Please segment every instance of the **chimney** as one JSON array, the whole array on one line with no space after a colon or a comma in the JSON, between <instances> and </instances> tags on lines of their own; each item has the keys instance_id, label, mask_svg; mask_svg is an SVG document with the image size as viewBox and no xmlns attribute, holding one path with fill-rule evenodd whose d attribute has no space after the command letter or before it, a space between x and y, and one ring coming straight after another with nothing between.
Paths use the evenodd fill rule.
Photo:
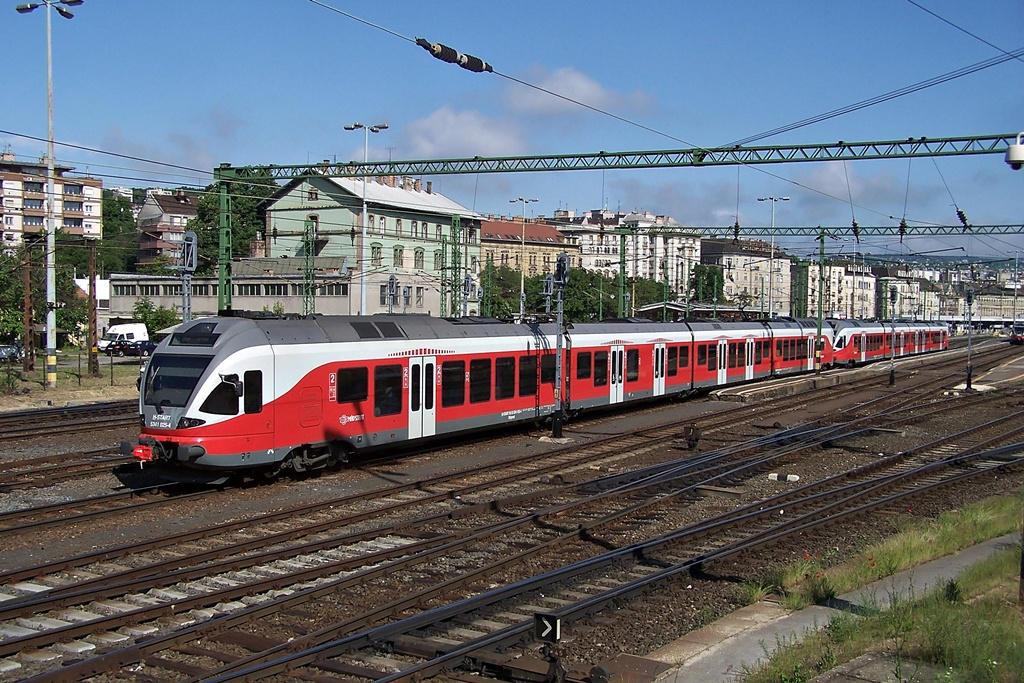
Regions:
<instances>
[{"instance_id":1,"label":"chimney","mask_svg":"<svg viewBox=\"0 0 1024 683\"><path fill-rule=\"evenodd\" d=\"M411 177L403 176L402 179L402 189L406 191L411 191L413 188L413 180Z\"/></svg>"},{"instance_id":2,"label":"chimney","mask_svg":"<svg viewBox=\"0 0 1024 683\"><path fill-rule=\"evenodd\" d=\"M414 188L416 192L421 192L422 190L422 182L420 179L416 179L415 181L414 179Z\"/></svg>"},{"instance_id":3,"label":"chimney","mask_svg":"<svg viewBox=\"0 0 1024 683\"><path fill-rule=\"evenodd\" d=\"M426 186L426 193L431 194L432 192L432 183L431 181L427 181Z\"/></svg>"}]
</instances>

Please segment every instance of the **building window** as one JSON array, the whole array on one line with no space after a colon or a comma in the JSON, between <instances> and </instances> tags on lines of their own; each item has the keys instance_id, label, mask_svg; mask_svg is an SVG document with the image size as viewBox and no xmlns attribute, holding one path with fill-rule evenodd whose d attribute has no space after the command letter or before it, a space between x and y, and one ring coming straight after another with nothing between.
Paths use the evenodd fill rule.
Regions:
<instances>
[{"instance_id":1,"label":"building window","mask_svg":"<svg viewBox=\"0 0 1024 683\"><path fill-rule=\"evenodd\" d=\"M382 236L386 231L386 218L382 215L379 220L379 232Z\"/></svg>"},{"instance_id":2,"label":"building window","mask_svg":"<svg viewBox=\"0 0 1024 683\"><path fill-rule=\"evenodd\" d=\"M375 216L373 215L369 215L368 218L368 222L365 224L367 225L369 230L372 230L375 226Z\"/></svg>"},{"instance_id":3,"label":"building window","mask_svg":"<svg viewBox=\"0 0 1024 683\"><path fill-rule=\"evenodd\" d=\"M433 270L439 272L443 269L443 258L442 251L437 250L434 252L433 265Z\"/></svg>"},{"instance_id":4,"label":"building window","mask_svg":"<svg viewBox=\"0 0 1024 683\"><path fill-rule=\"evenodd\" d=\"M308 201L318 201L318 189L310 187L308 190Z\"/></svg>"},{"instance_id":5,"label":"building window","mask_svg":"<svg viewBox=\"0 0 1024 683\"><path fill-rule=\"evenodd\" d=\"M404 267L404 250L402 246L399 245L394 247L393 254L393 268L399 269Z\"/></svg>"},{"instance_id":6,"label":"building window","mask_svg":"<svg viewBox=\"0 0 1024 683\"><path fill-rule=\"evenodd\" d=\"M396 236L402 237L403 232L403 226L401 218L397 218L395 222L395 226Z\"/></svg>"},{"instance_id":7,"label":"building window","mask_svg":"<svg viewBox=\"0 0 1024 683\"><path fill-rule=\"evenodd\" d=\"M439 243L440 242L442 238L442 225L440 224L436 224L436 239Z\"/></svg>"},{"instance_id":8,"label":"building window","mask_svg":"<svg viewBox=\"0 0 1024 683\"><path fill-rule=\"evenodd\" d=\"M419 236L418 231L418 222L414 220L411 223L411 234L414 238Z\"/></svg>"},{"instance_id":9,"label":"building window","mask_svg":"<svg viewBox=\"0 0 1024 683\"><path fill-rule=\"evenodd\" d=\"M154 297L159 296L159 285L141 285L140 283L139 287L139 296L146 297Z\"/></svg>"},{"instance_id":10,"label":"building window","mask_svg":"<svg viewBox=\"0 0 1024 683\"><path fill-rule=\"evenodd\" d=\"M115 284L113 287L113 292L115 296L136 296L136 285L131 285Z\"/></svg>"},{"instance_id":11,"label":"building window","mask_svg":"<svg viewBox=\"0 0 1024 683\"><path fill-rule=\"evenodd\" d=\"M332 284L327 284L319 286L319 291L320 295L331 296L348 296L348 285L343 283L334 283Z\"/></svg>"},{"instance_id":12,"label":"building window","mask_svg":"<svg viewBox=\"0 0 1024 683\"><path fill-rule=\"evenodd\" d=\"M237 287L237 294L240 296L261 296L261 285L257 284L239 284Z\"/></svg>"},{"instance_id":13,"label":"building window","mask_svg":"<svg viewBox=\"0 0 1024 683\"><path fill-rule=\"evenodd\" d=\"M264 285L264 294L270 296L287 296L287 284L279 283L281 284L268 284Z\"/></svg>"},{"instance_id":14,"label":"building window","mask_svg":"<svg viewBox=\"0 0 1024 683\"><path fill-rule=\"evenodd\" d=\"M72 195L81 196L83 193L83 185L72 185L64 184L64 194L68 195Z\"/></svg>"},{"instance_id":15,"label":"building window","mask_svg":"<svg viewBox=\"0 0 1024 683\"><path fill-rule=\"evenodd\" d=\"M424 249L416 249L414 252L414 269L419 270L423 270L424 266Z\"/></svg>"},{"instance_id":16,"label":"building window","mask_svg":"<svg viewBox=\"0 0 1024 683\"><path fill-rule=\"evenodd\" d=\"M416 298L415 302L417 308L423 308L424 304L424 287L416 287Z\"/></svg>"},{"instance_id":17,"label":"building window","mask_svg":"<svg viewBox=\"0 0 1024 683\"><path fill-rule=\"evenodd\" d=\"M372 244L371 247L371 266L374 267L378 267L378 268L382 266L382 246L379 244Z\"/></svg>"}]
</instances>

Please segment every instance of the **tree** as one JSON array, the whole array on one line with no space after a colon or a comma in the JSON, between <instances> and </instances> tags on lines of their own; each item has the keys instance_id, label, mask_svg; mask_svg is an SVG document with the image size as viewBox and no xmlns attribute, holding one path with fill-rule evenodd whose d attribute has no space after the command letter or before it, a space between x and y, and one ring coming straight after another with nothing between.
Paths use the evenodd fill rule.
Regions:
<instances>
[{"instance_id":1,"label":"tree","mask_svg":"<svg viewBox=\"0 0 1024 683\"><path fill-rule=\"evenodd\" d=\"M21 337L23 324L22 318L23 300L22 273L22 255L0 252L0 340L9 342Z\"/></svg>"},{"instance_id":2,"label":"tree","mask_svg":"<svg viewBox=\"0 0 1024 683\"><path fill-rule=\"evenodd\" d=\"M488 316L501 319L510 319L519 315L519 291L520 277L519 272L503 265L495 267L493 263L488 263L484 268L481 274L481 282L484 289L484 299L489 302L490 310L483 313Z\"/></svg>"},{"instance_id":3,"label":"tree","mask_svg":"<svg viewBox=\"0 0 1024 683\"><path fill-rule=\"evenodd\" d=\"M693 267L691 273L689 287L692 299L702 303L711 303L714 298L724 302L724 276L720 267L700 264Z\"/></svg>"},{"instance_id":4,"label":"tree","mask_svg":"<svg viewBox=\"0 0 1024 683\"><path fill-rule=\"evenodd\" d=\"M231 226L233 256L248 255L251 243L257 232L265 231L265 218L266 200L278 190L279 186L270 174L259 177L228 182L228 193L231 198L232 221ZM197 205L197 217L189 222L186 228L196 232L198 239L198 262L197 275L210 275L216 273L219 259L220 237L220 196L217 184L207 186Z\"/></svg>"},{"instance_id":5,"label":"tree","mask_svg":"<svg viewBox=\"0 0 1024 683\"><path fill-rule=\"evenodd\" d=\"M174 310L166 308L162 306L158 308L146 297L137 300L132 310L134 320L144 323L151 335L160 330L177 324L181 322Z\"/></svg>"}]
</instances>

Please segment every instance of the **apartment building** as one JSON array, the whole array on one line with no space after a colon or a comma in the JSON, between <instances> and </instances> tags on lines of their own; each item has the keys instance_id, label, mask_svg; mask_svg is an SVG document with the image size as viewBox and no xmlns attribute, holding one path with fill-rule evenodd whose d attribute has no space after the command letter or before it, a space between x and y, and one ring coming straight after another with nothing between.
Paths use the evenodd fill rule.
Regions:
<instances>
[{"instance_id":1,"label":"apartment building","mask_svg":"<svg viewBox=\"0 0 1024 683\"><path fill-rule=\"evenodd\" d=\"M197 216L198 196L180 190L169 194L149 193L136 218L137 234L137 263L141 266L149 264L162 256L174 263L180 259L183 240L187 223Z\"/></svg>"},{"instance_id":2,"label":"apartment building","mask_svg":"<svg viewBox=\"0 0 1024 683\"><path fill-rule=\"evenodd\" d=\"M0 248L11 250L20 247L26 240L44 236L46 232L48 174L46 160L30 162L20 161L10 152L0 153L0 179L2 198L0 202ZM56 229L65 233L98 240L101 236L102 198L102 180L74 175L72 167L56 165L54 169L54 200L53 209Z\"/></svg>"}]
</instances>

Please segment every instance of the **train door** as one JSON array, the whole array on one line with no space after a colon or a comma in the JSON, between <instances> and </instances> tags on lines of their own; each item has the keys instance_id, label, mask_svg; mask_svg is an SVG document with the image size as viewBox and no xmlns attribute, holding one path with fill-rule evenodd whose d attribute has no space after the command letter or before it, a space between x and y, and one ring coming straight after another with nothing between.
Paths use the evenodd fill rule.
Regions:
<instances>
[{"instance_id":1,"label":"train door","mask_svg":"<svg viewBox=\"0 0 1024 683\"><path fill-rule=\"evenodd\" d=\"M824 352L823 337L819 338L813 333L807 337L807 359L806 370L811 371L815 369L816 350L815 343L822 344L822 350ZM825 362L823 358L821 362Z\"/></svg>"},{"instance_id":2,"label":"train door","mask_svg":"<svg viewBox=\"0 0 1024 683\"><path fill-rule=\"evenodd\" d=\"M859 336L858 348L857 346L856 352L859 354L859 361L862 363L866 362L867 358L867 339L866 335L862 333Z\"/></svg>"},{"instance_id":3,"label":"train door","mask_svg":"<svg viewBox=\"0 0 1024 683\"><path fill-rule=\"evenodd\" d=\"M726 384L728 380L727 374L728 340L718 340L718 373L717 382L720 386Z\"/></svg>"},{"instance_id":4,"label":"train door","mask_svg":"<svg viewBox=\"0 0 1024 683\"><path fill-rule=\"evenodd\" d=\"M422 357L410 357L409 364L408 406L409 410L409 439L432 436L435 434L436 422L435 402L436 382L435 357L429 356Z\"/></svg>"},{"instance_id":5,"label":"train door","mask_svg":"<svg viewBox=\"0 0 1024 683\"><path fill-rule=\"evenodd\" d=\"M654 347L653 378L654 376L653 396L660 396L665 395L667 362L666 357L666 347L665 343L656 343Z\"/></svg>"},{"instance_id":6,"label":"train door","mask_svg":"<svg viewBox=\"0 0 1024 683\"><path fill-rule=\"evenodd\" d=\"M610 362L610 375L609 379L610 389L610 404L616 404L623 402L624 392L623 384L624 378L624 373L623 369L624 359L624 346L620 345L611 345Z\"/></svg>"},{"instance_id":7,"label":"train door","mask_svg":"<svg viewBox=\"0 0 1024 683\"><path fill-rule=\"evenodd\" d=\"M754 350L755 340L751 339L747 339L745 342L746 349L745 360L745 379L748 381L754 379Z\"/></svg>"}]
</instances>

